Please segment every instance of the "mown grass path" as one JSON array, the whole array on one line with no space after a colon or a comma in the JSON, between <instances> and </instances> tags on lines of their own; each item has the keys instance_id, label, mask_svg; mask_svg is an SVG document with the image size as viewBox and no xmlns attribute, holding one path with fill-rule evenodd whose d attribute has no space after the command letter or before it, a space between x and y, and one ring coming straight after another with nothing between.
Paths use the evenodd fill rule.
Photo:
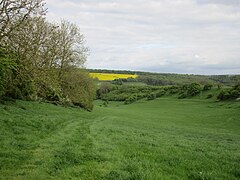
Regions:
<instances>
[{"instance_id":1,"label":"mown grass path","mask_svg":"<svg viewBox=\"0 0 240 180\"><path fill-rule=\"evenodd\" d=\"M14 103L0 105L0 179L240 179L240 103L222 103L196 99L182 100L167 98L163 98L152 101L145 101L127 105L112 102L108 107L100 107L101 102L97 102L93 112L88 112L75 108L66 108L43 103L18 101Z\"/></svg>"}]
</instances>

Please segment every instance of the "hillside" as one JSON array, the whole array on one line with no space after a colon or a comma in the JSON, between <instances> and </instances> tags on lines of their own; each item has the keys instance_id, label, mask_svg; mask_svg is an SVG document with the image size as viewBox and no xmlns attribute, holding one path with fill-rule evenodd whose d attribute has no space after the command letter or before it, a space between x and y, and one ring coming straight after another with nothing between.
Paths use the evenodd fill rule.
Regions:
<instances>
[{"instance_id":1,"label":"hillside","mask_svg":"<svg viewBox=\"0 0 240 180\"><path fill-rule=\"evenodd\" d=\"M128 105L112 102L107 107L103 106L101 101L96 101L93 112L84 111L78 108L63 107L45 103L22 101L0 103L0 130L1 134L0 143L0 179L80 179L198 179L240 179L240 168L240 147L240 120L240 106L239 102L216 102L212 100L188 99L179 99L168 97L164 97L151 101L141 101Z\"/></svg>"},{"instance_id":2,"label":"hillside","mask_svg":"<svg viewBox=\"0 0 240 180\"><path fill-rule=\"evenodd\" d=\"M129 81L140 82L147 83L145 84L152 85L178 85L190 83L195 82L202 84L206 84L207 83L215 85L230 86L232 86L240 83L240 75L202 75L184 74L180 74L162 73L158 73L144 72L138 71L118 70L109 70L93 69L89 69L87 70L91 73L104 73L119 74L123 74L138 75L138 77L135 81L135 79L129 79Z\"/></svg>"}]
</instances>

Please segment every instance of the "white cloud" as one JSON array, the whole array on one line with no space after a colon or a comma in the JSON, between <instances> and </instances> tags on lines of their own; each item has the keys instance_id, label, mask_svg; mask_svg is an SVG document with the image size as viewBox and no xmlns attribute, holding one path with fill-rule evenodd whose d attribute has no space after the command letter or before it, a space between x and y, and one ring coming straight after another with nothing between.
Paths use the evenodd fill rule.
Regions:
<instances>
[{"instance_id":1,"label":"white cloud","mask_svg":"<svg viewBox=\"0 0 240 180\"><path fill-rule=\"evenodd\" d=\"M91 50L91 54L87 64L88 68L103 68L140 70L164 72L210 74L215 73L219 74L224 73L240 73L240 11L239 0L181 0L151 0L147 1L143 0L105 0L101 1L93 0L45 0L49 8L48 19L52 21L59 21L63 18L75 23L79 25L86 39Z\"/></svg>"}]
</instances>

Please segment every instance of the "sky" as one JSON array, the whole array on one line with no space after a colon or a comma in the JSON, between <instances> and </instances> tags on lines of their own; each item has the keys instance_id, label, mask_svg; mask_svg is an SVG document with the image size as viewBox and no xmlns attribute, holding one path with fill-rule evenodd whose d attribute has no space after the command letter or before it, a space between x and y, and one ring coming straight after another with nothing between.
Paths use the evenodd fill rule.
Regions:
<instances>
[{"instance_id":1,"label":"sky","mask_svg":"<svg viewBox=\"0 0 240 180\"><path fill-rule=\"evenodd\" d=\"M100 0L45 0L48 10L47 19L52 22L59 22L63 19L67 20L78 25L86 41L86 45L91 50L86 65L87 68L100 69L134 70L167 73L196 74L240 74L240 0Z\"/></svg>"}]
</instances>

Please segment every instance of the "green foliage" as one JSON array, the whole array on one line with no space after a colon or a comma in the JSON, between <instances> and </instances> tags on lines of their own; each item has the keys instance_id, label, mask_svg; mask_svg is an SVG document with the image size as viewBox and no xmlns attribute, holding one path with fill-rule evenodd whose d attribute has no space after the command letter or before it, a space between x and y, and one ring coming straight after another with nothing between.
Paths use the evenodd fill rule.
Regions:
<instances>
[{"instance_id":1,"label":"green foliage","mask_svg":"<svg viewBox=\"0 0 240 180\"><path fill-rule=\"evenodd\" d=\"M109 88L104 88L102 89L108 89L106 90L105 91L101 90L102 88L101 86L97 91L97 97L99 97L99 99L113 101L123 101L126 103L124 104L129 104L138 100L149 97L150 99L150 94L156 98L156 97L160 97L165 94L165 90L161 87L151 86L139 86L121 85L116 85L111 87L111 90L109 90ZM99 93L103 91L103 92L105 93ZM103 86L106 86L104 83ZM98 95L101 94L102 94L102 96Z\"/></svg>"},{"instance_id":2,"label":"green foliage","mask_svg":"<svg viewBox=\"0 0 240 180\"><path fill-rule=\"evenodd\" d=\"M147 84L147 85L158 86L171 85L176 84L175 82L168 80L166 79L168 78L164 78L160 76L152 75L146 75L142 76L142 75L140 76L136 79L140 82L143 82Z\"/></svg>"},{"instance_id":3,"label":"green foliage","mask_svg":"<svg viewBox=\"0 0 240 180\"><path fill-rule=\"evenodd\" d=\"M186 84L182 86L151 86L143 85L145 86L135 85L137 86L131 85L133 86L127 85L112 85L111 88L107 88L107 86L103 83L99 89L97 91L97 95L98 99L113 101L125 101L126 105L144 98L151 100L161 97L165 95L171 95L175 96L175 93L180 99L183 98L188 98L193 97L197 95L201 92L203 91L203 90L200 84L196 83Z\"/></svg>"},{"instance_id":4,"label":"green foliage","mask_svg":"<svg viewBox=\"0 0 240 180\"><path fill-rule=\"evenodd\" d=\"M147 100L152 100L156 99L156 94L155 93L151 93L147 95Z\"/></svg>"},{"instance_id":5,"label":"green foliage","mask_svg":"<svg viewBox=\"0 0 240 180\"><path fill-rule=\"evenodd\" d=\"M203 85L207 84L211 84L215 86L219 84L219 85L232 86L238 83L240 83L240 75L203 75L183 74L178 74L162 73L158 73L144 72L136 71L116 70L111 70L93 69L89 69L90 72L101 73L107 73L128 74L134 74L138 75L138 78L134 79L130 79L126 81L131 82L140 82L144 83L148 85L160 86L173 85L178 85L191 84L192 82L196 82L199 84Z\"/></svg>"},{"instance_id":6,"label":"green foliage","mask_svg":"<svg viewBox=\"0 0 240 180\"><path fill-rule=\"evenodd\" d=\"M44 3L40 0L13 1L9 3L5 0L1 3L0 12L1 17L0 32L0 98L4 97L8 97L17 99L49 101L56 104L75 104L89 110L93 108L92 104L94 91L93 83L86 72L81 71L88 56L88 49L85 45L84 35L82 35L78 26L67 21L63 21L57 25L46 21Z\"/></svg>"},{"instance_id":7,"label":"green foliage","mask_svg":"<svg viewBox=\"0 0 240 180\"><path fill-rule=\"evenodd\" d=\"M179 93L180 89L180 87L178 86L169 86L171 87L166 87L165 90L168 90L170 94L174 94Z\"/></svg>"},{"instance_id":8,"label":"green foliage","mask_svg":"<svg viewBox=\"0 0 240 180\"><path fill-rule=\"evenodd\" d=\"M192 84L187 84L182 86L180 91L179 98L182 98L191 97L195 96L201 92L201 88L200 84L196 83L190 83Z\"/></svg>"},{"instance_id":9,"label":"green foliage","mask_svg":"<svg viewBox=\"0 0 240 180\"><path fill-rule=\"evenodd\" d=\"M204 91L211 90L211 88L214 86L211 84L205 84L203 88Z\"/></svg>"},{"instance_id":10,"label":"green foliage","mask_svg":"<svg viewBox=\"0 0 240 180\"><path fill-rule=\"evenodd\" d=\"M133 95L132 95L127 98L126 99L124 102L126 104L130 104L137 101L138 100L138 96L135 94Z\"/></svg>"},{"instance_id":11,"label":"green foliage","mask_svg":"<svg viewBox=\"0 0 240 180\"><path fill-rule=\"evenodd\" d=\"M183 99L188 97L188 96L187 92L181 92L178 97L179 99Z\"/></svg>"},{"instance_id":12,"label":"green foliage","mask_svg":"<svg viewBox=\"0 0 240 180\"><path fill-rule=\"evenodd\" d=\"M115 85L108 83L102 83L97 91L97 98L99 99L111 101L124 101L125 104L129 104L137 101L141 99L146 99L151 100L165 96L169 96L178 97L179 99L188 98L194 98L194 97L202 99L209 99L215 97L221 100L233 99L237 99L239 96L239 85L234 86L232 89L225 88L222 92L215 87L208 90L204 90L204 89L200 84L196 83L187 84L180 86L175 85L173 86L158 86L136 85Z\"/></svg>"},{"instance_id":13,"label":"green foliage","mask_svg":"<svg viewBox=\"0 0 240 180\"><path fill-rule=\"evenodd\" d=\"M164 95L165 95L166 91L163 89L159 89L161 90L156 91L156 98L158 98Z\"/></svg>"},{"instance_id":14,"label":"green foliage","mask_svg":"<svg viewBox=\"0 0 240 180\"><path fill-rule=\"evenodd\" d=\"M0 49L0 100L2 96L6 94L7 88L7 86L11 78L11 76L13 72L16 68L16 65L12 58L7 54L4 50Z\"/></svg>"},{"instance_id":15,"label":"green foliage","mask_svg":"<svg viewBox=\"0 0 240 180\"><path fill-rule=\"evenodd\" d=\"M28 75L30 74L24 73L20 73L22 74L18 74L14 75L14 76L11 82L8 86L8 89L6 93L6 96L16 99L20 99L29 100L33 99L32 97L36 95L36 90L35 81L31 78L32 77Z\"/></svg>"},{"instance_id":16,"label":"green foliage","mask_svg":"<svg viewBox=\"0 0 240 180\"><path fill-rule=\"evenodd\" d=\"M221 89L222 87L223 86L219 84L217 85L218 89Z\"/></svg>"},{"instance_id":17,"label":"green foliage","mask_svg":"<svg viewBox=\"0 0 240 180\"><path fill-rule=\"evenodd\" d=\"M93 85L92 79L89 77L88 73L82 70L77 69L73 69L66 73L65 73L63 77L62 78L61 86L63 94L66 97L75 105L77 105L88 110L92 110L93 109L93 105L92 102L94 98L95 93L95 89Z\"/></svg>"},{"instance_id":18,"label":"green foliage","mask_svg":"<svg viewBox=\"0 0 240 180\"><path fill-rule=\"evenodd\" d=\"M104 82L103 84L102 82L100 86L98 90L97 88L96 95L97 99L99 99L103 98L103 96L111 91L113 87L110 83Z\"/></svg>"},{"instance_id":19,"label":"green foliage","mask_svg":"<svg viewBox=\"0 0 240 180\"><path fill-rule=\"evenodd\" d=\"M213 97L214 95L211 93L209 93L206 98L209 99Z\"/></svg>"},{"instance_id":20,"label":"green foliage","mask_svg":"<svg viewBox=\"0 0 240 180\"><path fill-rule=\"evenodd\" d=\"M228 90L222 90L217 97L219 100L227 100L236 99L240 97L240 83L239 85L235 85L235 86Z\"/></svg>"}]
</instances>

